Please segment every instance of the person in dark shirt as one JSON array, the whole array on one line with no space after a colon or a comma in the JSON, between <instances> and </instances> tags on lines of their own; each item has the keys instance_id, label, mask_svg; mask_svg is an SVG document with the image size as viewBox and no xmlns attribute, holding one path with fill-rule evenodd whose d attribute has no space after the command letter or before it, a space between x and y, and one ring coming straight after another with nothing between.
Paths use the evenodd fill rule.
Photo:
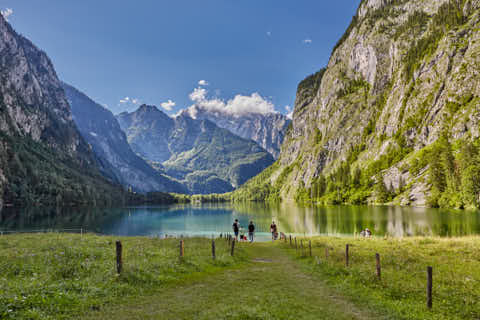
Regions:
<instances>
[{"instance_id":1,"label":"person in dark shirt","mask_svg":"<svg viewBox=\"0 0 480 320\"><path fill-rule=\"evenodd\" d=\"M274 221L272 221L272 223L270 227L270 230L272 234L272 240L276 240L278 236L278 234L277 227Z\"/></svg>"},{"instance_id":2,"label":"person in dark shirt","mask_svg":"<svg viewBox=\"0 0 480 320\"><path fill-rule=\"evenodd\" d=\"M235 237L235 238L238 242L238 238L239 232L240 227L238 219L235 219L235 220L232 226Z\"/></svg>"},{"instance_id":3,"label":"person in dark shirt","mask_svg":"<svg viewBox=\"0 0 480 320\"><path fill-rule=\"evenodd\" d=\"M248 229L249 241L252 242L254 241L254 237L255 227L252 220L251 222L250 220L250 223L248 227Z\"/></svg>"}]
</instances>

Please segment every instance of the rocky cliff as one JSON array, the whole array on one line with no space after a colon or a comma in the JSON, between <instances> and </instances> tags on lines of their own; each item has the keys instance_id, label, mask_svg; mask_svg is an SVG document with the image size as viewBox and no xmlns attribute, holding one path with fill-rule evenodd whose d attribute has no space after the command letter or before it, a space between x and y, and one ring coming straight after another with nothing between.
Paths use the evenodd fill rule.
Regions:
<instances>
[{"instance_id":1,"label":"rocky cliff","mask_svg":"<svg viewBox=\"0 0 480 320\"><path fill-rule=\"evenodd\" d=\"M211 110L201 106L194 105L183 111L183 114L187 114L195 119L204 120L210 120L220 127L226 129L239 136L246 139L250 139L256 142L271 154L276 160L280 153L280 149L282 144L288 127L291 121L285 115L278 113L264 113L247 112L240 114L230 113L226 111L215 110Z\"/></svg>"},{"instance_id":2,"label":"rocky cliff","mask_svg":"<svg viewBox=\"0 0 480 320\"><path fill-rule=\"evenodd\" d=\"M133 152L128 142L125 134L122 130L115 116L108 110L96 103L83 93L68 84L62 83L64 89L72 110L73 119L83 137L91 146L93 151L99 160L100 167L103 174L120 183L126 188L131 188L136 191L141 192L161 191L166 192L187 192L186 188L155 170L147 163Z\"/></svg>"},{"instance_id":3,"label":"rocky cliff","mask_svg":"<svg viewBox=\"0 0 480 320\"><path fill-rule=\"evenodd\" d=\"M312 200L330 203L342 203L389 202L414 205L479 206L478 145L480 110L480 0L363 0L343 37L337 43L326 68L307 78L299 84L296 100L292 127L286 135L278 163L268 171L268 184L264 185L257 179L249 183L249 188L265 188L267 194L279 194L283 199Z\"/></svg>"},{"instance_id":4,"label":"rocky cliff","mask_svg":"<svg viewBox=\"0 0 480 320\"><path fill-rule=\"evenodd\" d=\"M137 111L130 113L122 113L117 117L122 128L126 133L129 142L135 152L161 170L165 170L166 174L180 181L189 189L190 193L204 194L213 193L219 193L231 191L273 163L273 157L254 142L237 136L225 129L220 128L210 121L194 119L185 114L171 118L154 106L143 105Z\"/></svg>"},{"instance_id":5,"label":"rocky cliff","mask_svg":"<svg viewBox=\"0 0 480 320\"><path fill-rule=\"evenodd\" d=\"M53 66L46 54L37 48L28 40L16 33L4 18L0 14L0 208L4 200L6 204L23 205L36 203L60 205L85 202L92 203L113 199L108 195L119 194L118 189L99 175L96 159L88 146L81 137L72 119L70 108Z\"/></svg>"}]
</instances>

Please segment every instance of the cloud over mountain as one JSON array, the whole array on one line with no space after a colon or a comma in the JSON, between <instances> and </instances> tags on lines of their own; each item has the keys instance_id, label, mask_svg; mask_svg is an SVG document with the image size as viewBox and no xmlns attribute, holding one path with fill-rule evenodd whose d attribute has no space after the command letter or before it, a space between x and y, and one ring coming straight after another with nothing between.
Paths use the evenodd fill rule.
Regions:
<instances>
[{"instance_id":1,"label":"cloud over mountain","mask_svg":"<svg viewBox=\"0 0 480 320\"><path fill-rule=\"evenodd\" d=\"M220 112L235 115L242 115L251 113L258 114L263 114L276 113L274 105L272 102L263 97L258 93L253 93L249 96L241 95L236 95L234 98L227 101L219 98L208 98L208 92L205 88L197 87L188 97L195 103L190 109L192 112L195 106L203 108L213 112Z\"/></svg>"},{"instance_id":2,"label":"cloud over mountain","mask_svg":"<svg viewBox=\"0 0 480 320\"><path fill-rule=\"evenodd\" d=\"M161 103L161 107L167 111L172 111L173 107L177 105L176 104L174 101L170 100L169 100L166 102Z\"/></svg>"}]
</instances>

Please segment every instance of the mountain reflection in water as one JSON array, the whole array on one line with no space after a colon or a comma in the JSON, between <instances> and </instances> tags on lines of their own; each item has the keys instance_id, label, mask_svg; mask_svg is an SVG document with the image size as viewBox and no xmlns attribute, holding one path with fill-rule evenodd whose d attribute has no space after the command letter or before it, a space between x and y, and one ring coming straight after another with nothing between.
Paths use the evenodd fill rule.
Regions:
<instances>
[{"instance_id":1,"label":"mountain reflection in water","mask_svg":"<svg viewBox=\"0 0 480 320\"><path fill-rule=\"evenodd\" d=\"M431 236L460 236L480 234L480 212L422 208L398 207L334 206L306 207L289 204L239 203L241 204L210 204L100 209L96 208L76 208L60 209L44 208L18 209L4 209L0 214L0 230L12 230L23 231L45 229L56 229L81 228L93 232L107 234L133 236L195 235L208 236L231 232L231 224L237 217L244 229L252 219L257 226L257 236L261 239L269 239L269 224L275 219L280 231L290 234L313 235L351 236L369 227L375 235L399 237L424 235Z\"/></svg>"}]
</instances>

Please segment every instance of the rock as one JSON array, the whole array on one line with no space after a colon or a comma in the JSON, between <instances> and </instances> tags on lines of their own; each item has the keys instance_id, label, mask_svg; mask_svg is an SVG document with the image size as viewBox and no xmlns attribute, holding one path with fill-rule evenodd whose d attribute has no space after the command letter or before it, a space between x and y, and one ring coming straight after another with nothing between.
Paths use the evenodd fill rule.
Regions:
<instances>
[{"instance_id":1,"label":"rock","mask_svg":"<svg viewBox=\"0 0 480 320\"><path fill-rule=\"evenodd\" d=\"M364 169L385 154L408 148L412 152L383 172L386 184L397 188L400 177L411 187L407 201L414 205L425 205L430 186L425 184L423 177L415 177L408 174L409 160L418 151L434 143L446 128L450 128L451 140L479 137L480 99L480 32L478 25L480 18L480 1L467 1L463 11L467 16L466 23L454 28L440 28L432 22L440 8L447 4L449 0L419 0L405 1L367 0L361 2L357 14L347 32L332 53L330 60L319 81L312 81L310 76L298 86L292 125L285 138L280 154L278 172L294 165L293 170L281 190L281 197L286 200L294 198L300 185L308 187L321 174L327 176L336 170L349 156L354 148L364 145L364 149L350 166ZM438 33L448 29L435 43L431 42L432 49L416 48L420 40L429 42L433 33ZM277 172L273 172L272 177L280 176Z\"/></svg>"}]
</instances>

